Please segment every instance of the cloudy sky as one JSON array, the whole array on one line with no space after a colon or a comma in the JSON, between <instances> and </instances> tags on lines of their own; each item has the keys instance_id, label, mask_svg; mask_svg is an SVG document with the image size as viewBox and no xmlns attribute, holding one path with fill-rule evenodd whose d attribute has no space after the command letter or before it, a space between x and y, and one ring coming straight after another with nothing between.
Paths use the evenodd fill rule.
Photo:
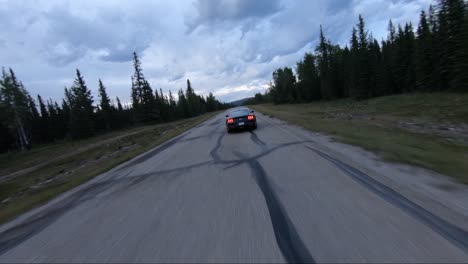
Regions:
<instances>
[{"instance_id":1,"label":"cloudy sky","mask_svg":"<svg viewBox=\"0 0 468 264\"><path fill-rule=\"evenodd\" d=\"M154 88L176 91L180 88L185 88L186 79L190 79L196 91L205 95L212 92L223 101L230 101L250 96L266 88L274 69L285 66L294 66L306 51L312 51L317 42L319 27L322 23L326 35L333 43L348 44L352 26L357 23L358 13L363 15L369 29L378 40L386 36L387 23L390 18L396 23L411 21L416 25L420 11L428 8L432 0L174 0L133 0L129 1L97 0L68 1L64 0L0 0L0 65L13 68L26 87L33 95L40 94L46 98L61 100L64 87L72 85L76 67L80 69L89 87L96 96L98 78L102 79L112 97L119 96L122 101L129 101L132 69L131 58L133 50L140 55L145 76Z\"/></svg>"}]
</instances>

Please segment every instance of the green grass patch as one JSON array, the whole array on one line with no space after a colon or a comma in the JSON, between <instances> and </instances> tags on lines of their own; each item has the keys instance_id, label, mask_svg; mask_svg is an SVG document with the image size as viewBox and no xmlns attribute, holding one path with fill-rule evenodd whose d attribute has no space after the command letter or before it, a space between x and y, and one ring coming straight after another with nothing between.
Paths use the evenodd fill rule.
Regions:
<instances>
[{"instance_id":1,"label":"green grass patch","mask_svg":"<svg viewBox=\"0 0 468 264\"><path fill-rule=\"evenodd\" d=\"M29 152L0 155L1 172L14 172L29 166L33 167L33 171L28 171L5 181L0 182L0 202L6 199L12 200L0 204L0 224L28 210L44 203L62 193L85 182L106 171L182 133L214 116L220 112L214 112L193 118L174 122L113 132L83 140L75 142L54 143L42 146ZM52 158L52 162L46 162ZM41 166L45 162L47 163Z\"/></svg>"},{"instance_id":2,"label":"green grass patch","mask_svg":"<svg viewBox=\"0 0 468 264\"><path fill-rule=\"evenodd\" d=\"M401 121L405 122L409 120L415 121L425 124L430 123L449 122L454 125L468 123L468 95L435 93L436 94L417 94L390 96L372 99L365 102L357 102L350 100L341 100L303 104L274 105L269 104L250 106L260 112L289 122L303 127L309 130L321 132L332 135L338 141L362 147L378 154L386 160L414 165L430 169L443 174L454 177L468 184L468 145L456 140L449 140L445 137L438 134L434 134L432 130L422 130L417 132L400 127L396 124Z\"/></svg>"}]
</instances>

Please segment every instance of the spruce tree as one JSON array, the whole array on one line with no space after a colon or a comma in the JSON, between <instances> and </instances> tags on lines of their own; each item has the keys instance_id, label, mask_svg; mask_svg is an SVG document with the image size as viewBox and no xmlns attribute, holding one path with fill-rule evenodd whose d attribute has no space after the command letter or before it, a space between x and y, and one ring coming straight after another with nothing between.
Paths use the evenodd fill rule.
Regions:
<instances>
[{"instance_id":1,"label":"spruce tree","mask_svg":"<svg viewBox=\"0 0 468 264\"><path fill-rule=\"evenodd\" d=\"M123 112L123 108L120 100L119 97L116 97L117 107L117 111L119 112Z\"/></svg>"},{"instance_id":2,"label":"spruce tree","mask_svg":"<svg viewBox=\"0 0 468 264\"><path fill-rule=\"evenodd\" d=\"M303 60L299 61L297 64L296 70L298 79L298 88L301 91L302 99L307 101L312 100L318 100L321 98L320 81L318 70L316 66L316 57L310 53L305 53Z\"/></svg>"},{"instance_id":3,"label":"spruce tree","mask_svg":"<svg viewBox=\"0 0 468 264\"><path fill-rule=\"evenodd\" d=\"M415 37L413 28L411 23L406 23L404 31L404 38L403 42L404 47L405 69L405 73L404 92L409 92L414 90L416 77L415 76L415 46L414 48L415 41Z\"/></svg>"},{"instance_id":4,"label":"spruce tree","mask_svg":"<svg viewBox=\"0 0 468 264\"><path fill-rule=\"evenodd\" d=\"M46 142L50 140L51 138L49 135L49 122L50 124L49 118L49 114L47 110L46 106L43 101L41 96L39 95L37 95L41 117L40 120L40 130L41 140L44 142Z\"/></svg>"},{"instance_id":5,"label":"spruce tree","mask_svg":"<svg viewBox=\"0 0 468 264\"><path fill-rule=\"evenodd\" d=\"M70 89L68 96L70 101L70 113L69 134L73 139L87 137L92 135L94 132L93 99L91 92L87 87L85 82L79 70L77 68L74 84Z\"/></svg>"},{"instance_id":6,"label":"spruce tree","mask_svg":"<svg viewBox=\"0 0 468 264\"><path fill-rule=\"evenodd\" d=\"M455 70L458 54L461 47L459 46L463 33L462 31L464 22L464 10L465 5L463 0L441 0L439 6L439 31L442 50L442 62L441 69L442 77L441 75L442 86L446 89L456 90L454 81L455 79Z\"/></svg>"},{"instance_id":7,"label":"spruce tree","mask_svg":"<svg viewBox=\"0 0 468 264\"><path fill-rule=\"evenodd\" d=\"M350 77L349 84L349 95L354 98L358 98L359 96L359 78L360 74L359 59L359 44L357 35L357 31L355 27L353 27L352 32L352 34L350 42L351 50L350 48L349 67L349 72L348 73Z\"/></svg>"},{"instance_id":8,"label":"spruce tree","mask_svg":"<svg viewBox=\"0 0 468 264\"><path fill-rule=\"evenodd\" d=\"M99 86L98 91L100 99L100 106L101 110L105 111L110 112L111 109L110 98L108 97L106 89L101 80L100 78L99 80Z\"/></svg>"},{"instance_id":9,"label":"spruce tree","mask_svg":"<svg viewBox=\"0 0 468 264\"><path fill-rule=\"evenodd\" d=\"M176 104L176 102L170 89L169 91L169 102L170 106L175 106Z\"/></svg>"},{"instance_id":10,"label":"spruce tree","mask_svg":"<svg viewBox=\"0 0 468 264\"><path fill-rule=\"evenodd\" d=\"M453 86L454 90L462 92L468 92L468 3L465 1L464 12L464 20L462 28L459 36L456 43L457 47L456 57L454 63L454 75Z\"/></svg>"},{"instance_id":11,"label":"spruce tree","mask_svg":"<svg viewBox=\"0 0 468 264\"><path fill-rule=\"evenodd\" d=\"M423 11L421 11L419 24L417 29L416 44L415 62L416 68L416 86L418 90L430 90L433 85L431 83L431 79L433 58L431 43L432 45L431 33L429 23L428 24L426 13Z\"/></svg>"},{"instance_id":12,"label":"spruce tree","mask_svg":"<svg viewBox=\"0 0 468 264\"><path fill-rule=\"evenodd\" d=\"M68 134L70 121L71 112L69 100L66 98L65 97L62 101L61 108L62 108L61 123L61 138L65 138ZM67 91L66 88L65 91Z\"/></svg>"},{"instance_id":13,"label":"spruce tree","mask_svg":"<svg viewBox=\"0 0 468 264\"><path fill-rule=\"evenodd\" d=\"M3 120L4 126L8 128L12 138L14 138L16 147L22 150L26 150L31 148L31 139L32 135L31 130L32 126L32 122L29 98L29 94L22 84L17 78L13 70L10 68L8 74L4 69L3 72L2 79L0 82L0 88L1 100L4 108L3 110L6 116L5 120Z\"/></svg>"},{"instance_id":14,"label":"spruce tree","mask_svg":"<svg viewBox=\"0 0 468 264\"><path fill-rule=\"evenodd\" d=\"M330 46L324 35L323 30L321 25L320 28L320 40L319 44L316 49L317 54L318 58L318 62L320 75L320 80L321 96L326 99L331 99L332 95L332 91L330 65Z\"/></svg>"},{"instance_id":15,"label":"spruce tree","mask_svg":"<svg viewBox=\"0 0 468 264\"><path fill-rule=\"evenodd\" d=\"M48 128L50 135L49 135L52 140L56 139L60 137L59 120L59 111L55 106L54 102L50 99L47 102L47 107L49 115L49 124Z\"/></svg>"},{"instance_id":16,"label":"spruce tree","mask_svg":"<svg viewBox=\"0 0 468 264\"><path fill-rule=\"evenodd\" d=\"M369 42L368 33L366 29L363 17L359 14L359 24L358 22L357 27L358 55L357 53L358 59L359 77L358 81L357 96L358 99L365 99L369 97L370 93L370 79L369 56Z\"/></svg>"},{"instance_id":17,"label":"spruce tree","mask_svg":"<svg viewBox=\"0 0 468 264\"><path fill-rule=\"evenodd\" d=\"M210 92L208 96L207 95L206 104L207 109L205 109L209 112L215 111L216 109L216 104L214 95Z\"/></svg>"},{"instance_id":18,"label":"spruce tree","mask_svg":"<svg viewBox=\"0 0 468 264\"><path fill-rule=\"evenodd\" d=\"M148 111L148 106L144 107L143 99L145 90L146 81L142 72L141 63L135 51L133 54L133 59L134 73L132 77L131 76L132 82L132 86L131 93L133 113L134 122L147 121L147 116L145 116L145 110ZM146 99L148 99L148 94L146 94Z\"/></svg>"},{"instance_id":19,"label":"spruce tree","mask_svg":"<svg viewBox=\"0 0 468 264\"><path fill-rule=\"evenodd\" d=\"M142 98L141 102L142 102L141 106L143 111L143 121L146 122L159 121L160 119L160 109L157 104L153 91L149 83L145 80L144 81L142 89Z\"/></svg>"},{"instance_id":20,"label":"spruce tree","mask_svg":"<svg viewBox=\"0 0 468 264\"><path fill-rule=\"evenodd\" d=\"M189 107L187 99L182 89L181 88L178 92L178 99L177 106L179 115L181 118L185 118L190 117Z\"/></svg>"},{"instance_id":21,"label":"spruce tree","mask_svg":"<svg viewBox=\"0 0 468 264\"><path fill-rule=\"evenodd\" d=\"M100 106L101 120L105 125L105 127L107 130L111 128L112 118L112 111L111 107L110 98L108 97L106 89L101 80L102 79L99 79L99 83L98 94L100 98Z\"/></svg>"},{"instance_id":22,"label":"spruce tree","mask_svg":"<svg viewBox=\"0 0 468 264\"><path fill-rule=\"evenodd\" d=\"M28 94L29 107L31 114L31 129L32 141L35 142L40 142L41 140L40 127L40 115L37 108L36 104L33 98Z\"/></svg>"},{"instance_id":23,"label":"spruce tree","mask_svg":"<svg viewBox=\"0 0 468 264\"><path fill-rule=\"evenodd\" d=\"M189 116L195 116L199 114L200 112L200 103L199 99L194 90L189 79L187 79L187 86L185 96L187 100L187 104Z\"/></svg>"}]
</instances>

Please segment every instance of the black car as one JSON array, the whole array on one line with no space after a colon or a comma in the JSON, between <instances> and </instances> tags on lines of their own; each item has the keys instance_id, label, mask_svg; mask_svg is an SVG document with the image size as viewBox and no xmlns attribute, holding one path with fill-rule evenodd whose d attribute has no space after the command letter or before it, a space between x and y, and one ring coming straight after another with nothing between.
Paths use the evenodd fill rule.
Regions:
<instances>
[{"instance_id":1,"label":"black car","mask_svg":"<svg viewBox=\"0 0 468 264\"><path fill-rule=\"evenodd\" d=\"M255 114L254 116L254 111L246 108L241 108L230 111L228 115L226 115L226 125L227 131L229 134L232 130L239 129L245 129L243 128L251 129L255 129L257 128L257 124Z\"/></svg>"}]
</instances>

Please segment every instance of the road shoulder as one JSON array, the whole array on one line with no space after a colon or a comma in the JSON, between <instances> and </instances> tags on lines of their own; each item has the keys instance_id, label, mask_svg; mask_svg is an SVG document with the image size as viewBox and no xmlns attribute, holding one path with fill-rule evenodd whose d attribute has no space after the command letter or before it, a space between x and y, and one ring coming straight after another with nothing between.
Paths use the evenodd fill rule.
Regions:
<instances>
[{"instance_id":1,"label":"road shoulder","mask_svg":"<svg viewBox=\"0 0 468 264\"><path fill-rule=\"evenodd\" d=\"M310 131L298 126L290 124L282 120L270 117L257 112L261 122L265 122L272 126L272 129L278 129L295 137L301 141L314 141L307 144L333 157L338 160L363 172L379 182L392 189L413 202L453 224L458 226L464 230L468 230L468 190L467 186L451 178L432 171L414 166L388 162L371 152L358 147L337 142L330 136L320 133Z\"/></svg>"}]
</instances>

